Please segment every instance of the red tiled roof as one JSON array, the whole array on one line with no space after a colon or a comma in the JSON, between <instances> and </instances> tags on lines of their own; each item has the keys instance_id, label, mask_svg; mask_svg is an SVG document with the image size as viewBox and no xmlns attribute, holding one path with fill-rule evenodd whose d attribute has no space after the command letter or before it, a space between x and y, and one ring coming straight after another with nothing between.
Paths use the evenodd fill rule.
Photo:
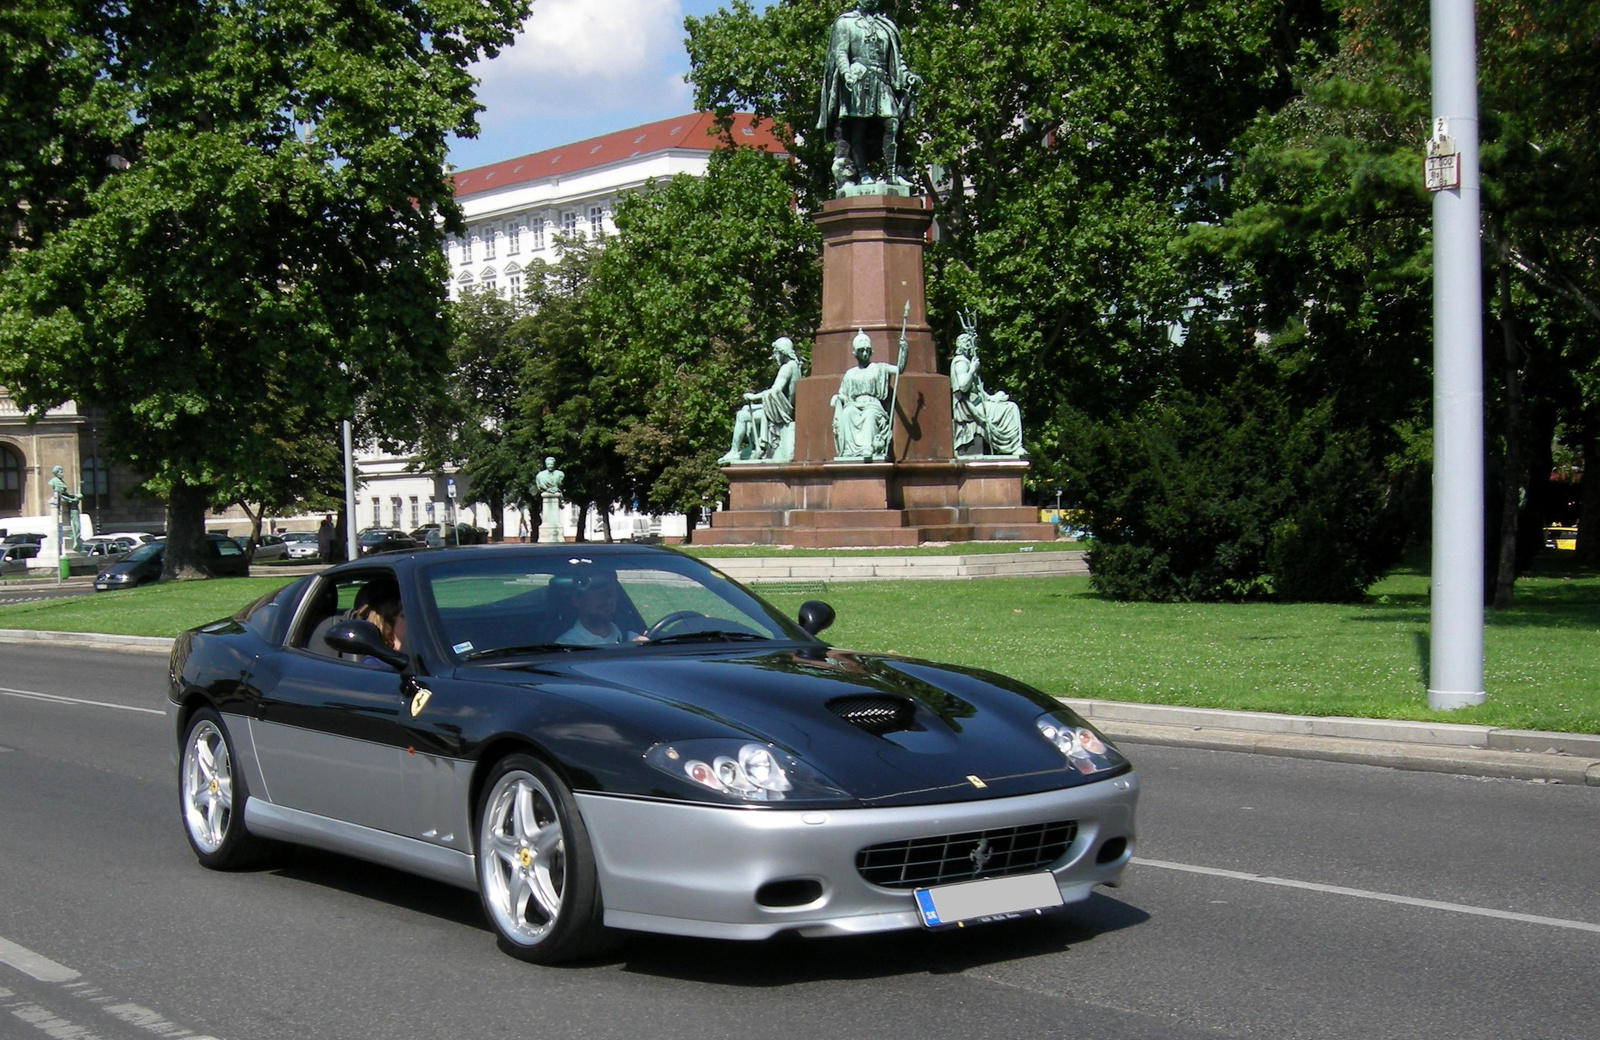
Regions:
<instances>
[{"instance_id":1,"label":"red tiled roof","mask_svg":"<svg viewBox=\"0 0 1600 1040\"><path fill-rule=\"evenodd\" d=\"M647 154L676 149L711 151L722 145L713 113L701 112L659 121L485 166L459 171L451 176L457 198L519 184L549 179ZM752 115L737 112L733 118L732 136L737 144L758 147L774 152L784 152L784 145L771 133L769 125L757 123Z\"/></svg>"}]
</instances>

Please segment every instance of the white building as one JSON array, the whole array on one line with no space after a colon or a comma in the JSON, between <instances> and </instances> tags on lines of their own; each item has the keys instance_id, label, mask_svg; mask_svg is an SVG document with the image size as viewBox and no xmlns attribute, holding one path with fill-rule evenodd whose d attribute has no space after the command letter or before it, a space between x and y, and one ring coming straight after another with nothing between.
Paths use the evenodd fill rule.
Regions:
<instances>
[{"instance_id":1,"label":"white building","mask_svg":"<svg viewBox=\"0 0 1600 1040\"><path fill-rule=\"evenodd\" d=\"M614 231L613 215L618 194L680 174L703 175L721 142L712 113L690 113L492 164L456 172L452 182L467 225L466 235L448 239L445 250L451 266L450 298L458 299L463 292L490 290L509 296L520 293L524 270L533 260L557 261L557 234L596 236ZM420 524L449 518L448 481L457 481L457 502L469 496L464 480L452 472L409 472L410 458L370 452L357 454L361 484L357 496L356 529L379 526L411 530ZM684 535L687 523L681 515L653 521L619 509L612 514L612 535L620 540L645 531L670 539ZM780 151L783 145L748 115L735 115L731 133L735 143ZM524 527L536 528L538 519L507 508L505 537L515 538ZM461 510L460 520L488 527L488 510L483 506ZM575 537L578 507L568 504L566 535ZM591 513L586 538L603 538L599 518Z\"/></svg>"}]
</instances>

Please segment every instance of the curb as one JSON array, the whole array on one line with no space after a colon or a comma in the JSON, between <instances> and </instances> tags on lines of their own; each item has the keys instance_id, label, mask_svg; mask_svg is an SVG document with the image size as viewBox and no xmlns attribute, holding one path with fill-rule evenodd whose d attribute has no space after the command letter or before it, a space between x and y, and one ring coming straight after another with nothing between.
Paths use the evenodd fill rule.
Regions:
<instances>
[{"instance_id":1,"label":"curb","mask_svg":"<svg viewBox=\"0 0 1600 1040\"><path fill-rule=\"evenodd\" d=\"M1343 762L1413 770L1600 787L1600 735L1505 729L1474 725L1340 717L1312 717L1069 698L1059 699L1114 739L1147 744Z\"/></svg>"},{"instance_id":2,"label":"curb","mask_svg":"<svg viewBox=\"0 0 1600 1040\"><path fill-rule=\"evenodd\" d=\"M174 640L170 638L133 636L108 634L0 629L0 644L41 645L79 649L90 649L165 656L170 653Z\"/></svg>"}]
</instances>

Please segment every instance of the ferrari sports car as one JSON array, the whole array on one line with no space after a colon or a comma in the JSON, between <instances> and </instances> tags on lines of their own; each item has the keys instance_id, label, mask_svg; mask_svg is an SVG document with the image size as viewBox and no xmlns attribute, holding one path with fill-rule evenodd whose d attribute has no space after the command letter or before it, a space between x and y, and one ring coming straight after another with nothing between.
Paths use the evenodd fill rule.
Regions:
<instances>
[{"instance_id":1,"label":"ferrari sports car","mask_svg":"<svg viewBox=\"0 0 1600 1040\"><path fill-rule=\"evenodd\" d=\"M824 602L805 602L794 621L709 565L674 551L640 546L556 545L427 549L363 558L286 585L227 618L182 634L173 647L167 709L176 737L180 818L202 865L228 870L267 860L284 842L320 847L476 891L504 951L541 964L596 954L627 930L748 940L957 926L1055 911L1119 880L1133 852L1137 776L1111 742L1050 696L998 674L895 656L841 651L818 638L835 616Z\"/></svg>"}]
</instances>

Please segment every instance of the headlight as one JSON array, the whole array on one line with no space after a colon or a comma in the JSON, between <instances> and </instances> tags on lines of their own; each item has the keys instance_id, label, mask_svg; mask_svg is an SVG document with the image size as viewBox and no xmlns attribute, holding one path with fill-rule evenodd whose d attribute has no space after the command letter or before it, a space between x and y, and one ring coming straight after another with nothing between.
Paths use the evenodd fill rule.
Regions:
<instances>
[{"instance_id":1,"label":"headlight","mask_svg":"<svg viewBox=\"0 0 1600 1040\"><path fill-rule=\"evenodd\" d=\"M1088 775L1126 765L1126 760L1114 746L1070 711L1064 710L1047 714L1036 719L1036 725L1042 735L1056 747L1079 772Z\"/></svg>"},{"instance_id":2,"label":"headlight","mask_svg":"<svg viewBox=\"0 0 1600 1040\"><path fill-rule=\"evenodd\" d=\"M667 774L686 779L709 790L750 802L772 802L790 800L840 799L849 797L828 779L783 750L769 744L712 738L659 744L649 750L645 757L649 764Z\"/></svg>"}]
</instances>

